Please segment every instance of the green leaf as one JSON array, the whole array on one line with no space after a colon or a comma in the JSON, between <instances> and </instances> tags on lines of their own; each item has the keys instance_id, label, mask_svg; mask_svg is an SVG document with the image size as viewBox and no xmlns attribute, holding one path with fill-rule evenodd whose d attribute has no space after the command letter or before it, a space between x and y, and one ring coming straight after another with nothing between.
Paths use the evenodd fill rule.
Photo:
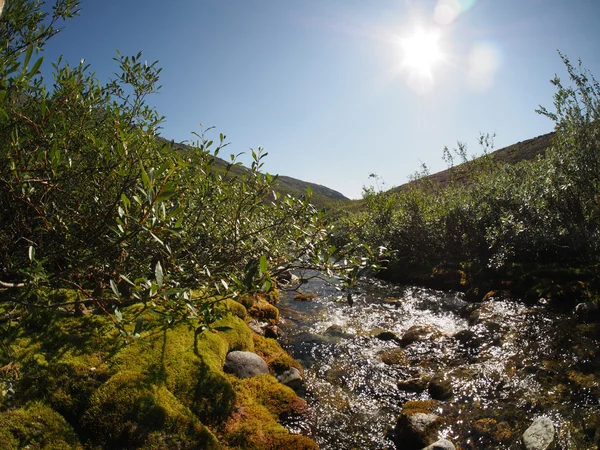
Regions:
<instances>
[{"instance_id":1,"label":"green leaf","mask_svg":"<svg viewBox=\"0 0 600 450\"><path fill-rule=\"evenodd\" d=\"M220 280L225 289L228 290L229 288L229 287L226 281L222 279Z\"/></svg>"},{"instance_id":2,"label":"green leaf","mask_svg":"<svg viewBox=\"0 0 600 450\"><path fill-rule=\"evenodd\" d=\"M156 199L156 202L160 202L165 200L177 193L177 189L171 184L170 183L165 185L159 194Z\"/></svg>"},{"instance_id":3,"label":"green leaf","mask_svg":"<svg viewBox=\"0 0 600 450\"><path fill-rule=\"evenodd\" d=\"M310 186L307 186L306 192L307 190L307 195L309 198L312 197L312 190Z\"/></svg>"},{"instance_id":4,"label":"green leaf","mask_svg":"<svg viewBox=\"0 0 600 450\"><path fill-rule=\"evenodd\" d=\"M27 75L28 78L30 78L37 74L43 61L43 57L40 57L36 62L31 70Z\"/></svg>"},{"instance_id":5,"label":"green leaf","mask_svg":"<svg viewBox=\"0 0 600 450\"><path fill-rule=\"evenodd\" d=\"M116 319L118 323L122 322L123 318L122 314L119 310L118 308L115 308L114 314Z\"/></svg>"},{"instance_id":6,"label":"green leaf","mask_svg":"<svg viewBox=\"0 0 600 450\"><path fill-rule=\"evenodd\" d=\"M114 294L119 298L121 297L117 284L111 279L109 283L110 283L110 286Z\"/></svg>"},{"instance_id":7,"label":"green leaf","mask_svg":"<svg viewBox=\"0 0 600 450\"><path fill-rule=\"evenodd\" d=\"M28 254L30 261L32 261L33 263L35 256L35 248L32 246L30 246L29 249Z\"/></svg>"},{"instance_id":8,"label":"green leaf","mask_svg":"<svg viewBox=\"0 0 600 450\"><path fill-rule=\"evenodd\" d=\"M259 266L261 274L261 275L266 273L267 271L267 260L266 255L262 255L259 262Z\"/></svg>"},{"instance_id":9,"label":"green leaf","mask_svg":"<svg viewBox=\"0 0 600 450\"><path fill-rule=\"evenodd\" d=\"M120 278L129 284L133 286L135 286L135 284L133 282L123 275L120 275Z\"/></svg>"},{"instance_id":10,"label":"green leaf","mask_svg":"<svg viewBox=\"0 0 600 450\"><path fill-rule=\"evenodd\" d=\"M23 73L26 73L33 51L34 47L32 43L27 49L23 63Z\"/></svg>"},{"instance_id":11,"label":"green leaf","mask_svg":"<svg viewBox=\"0 0 600 450\"><path fill-rule=\"evenodd\" d=\"M163 284L164 275L162 267L160 261L158 261L155 268L155 276L158 287L161 288Z\"/></svg>"}]
</instances>

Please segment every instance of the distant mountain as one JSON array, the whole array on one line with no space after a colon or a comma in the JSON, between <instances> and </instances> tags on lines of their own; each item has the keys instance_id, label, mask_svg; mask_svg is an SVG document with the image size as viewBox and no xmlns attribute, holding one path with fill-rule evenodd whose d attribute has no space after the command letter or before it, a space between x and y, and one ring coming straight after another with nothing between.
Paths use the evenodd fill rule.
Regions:
<instances>
[{"instance_id":1,"label":"distant mountain","mask_svg":"<svg viewBox=\"0 0 600 450\"><path fill-rule=\"evenodd\" d=\"M301 180L287 176L279 175L276 181L276 190L281 194L285 195L289 194L296 197L306 195L307 191L307 187L310 187L312 194L312 203L319 207L328 205L332 203L343 202L349 202L350 200L339 192L322 185ZM218 170L225 170L229 162L215 156L215 164ZM239 175L250 169L242 165L236 165L231 168L230 173ZM185 144L175 143L160 137L158 139L166 144L171 143L175 148L184 150L190 147Z\"/></svg>"}]
</instances>

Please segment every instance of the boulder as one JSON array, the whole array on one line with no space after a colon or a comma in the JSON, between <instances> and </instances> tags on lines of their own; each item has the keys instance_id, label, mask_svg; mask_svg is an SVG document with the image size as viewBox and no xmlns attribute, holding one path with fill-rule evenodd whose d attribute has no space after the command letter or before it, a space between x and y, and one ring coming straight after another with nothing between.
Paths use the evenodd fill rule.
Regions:
<instances>
[{"instance_id":1,"label":"boulder","mask_svg":"<svg viewBox=\"0 0 600 450\"><path fill-rule=\"evenodd\" d=\"M455 450L455 447L452 442L449 441L445 439L442 439L422 449L423 450Z\"/></svg>"},{"instance_id":2,"label":"boulder","mask_svg":"<svg viewBox=\"0 0 600 450\"><path fill-rule=\"evenodd\" d=\"M428 392L432 399L437 400L446 400L450 398L454 395L454 392L451 380L447 378L443 375L436 375L429 383L428 388Z\"/></svg>"},{"instance_id":3,"label":"boulder","mask_svg":"<svg viewBox=\"0 0 600 450\"><path fill-rule=\"evenodd\" d=\"M264 336L268 338L278 339L283 336L283 331L276 325L269 325L265 327L264 332Z\"/></svg>"},{"instance_id":4,"label":"boulder","mask_svg":"<svg viewBox=\"0 0 600 450\"><path fill-rule=\"evenodd\" d=\"M398 382L397 385L398 390L405 392L421 393L425 391L427 387L428 381L426 378L410 378L412 379L403 380Z\"/></svg>"},{"instance_id":5,"label":"boulder","mask_svg":"<svg viewBox=\"0 0 600 450\"><path fill-rule=\"evenodd\" d=\"M303 393L306 389L304 381L300 372L297 368L291 367L280 374L276 377L279 382L293 389L297 393Z\"/></svg>"},{"instance_id":6,"label":"boulder","mask_svg":"<svg viewBox=\"0 0 600 450\"><path fill-rule=\"evenodd\" d=\"M434 336L439 333L437 330L429 325L414 325L407 330L402 337L400 341L401 346L405 347L415 342L423 341L430 336Z\"/></svg>"},{"instance_id":7,"label":"boulder","mask_svg":"<svg viewBox=\"0 0 600 450\"><path fill-rule=\"evenodd\" d=\"M393 350L387 351L380 355L381 360L387 365L408 365L409 361L407 358L405 351L401 348L394 348Z\"/></svg>"},{"instance_id":8,"label":"boulder","mask_svg":"<svg viewBox=\"0 0 600 450\"><path fill-rule=\"evenodd\" d=\"M577 318L580 322L587 322L594 321L600 319L600 308L598 304L593 302L584 302L576 305L575 310L575 314Z\"/></svg>"},{"instance_id":9,"label":"boulder","mask_svg":"<svg viewBox=\"0 0 600 450\"><path fill-rule=\"evenodd\" d=\"M254 332L260 335L264 335L264 327L268 324L265 322L260 322L254 319L253 319L248 322L248 327Z\"/></svg>"},{"instance_id":10,"label":"boulder","mask_svg":"<svg viewBox=\"0 0 600 450\"><path fill-rule=\"evenodd\" d=\"M395 429L395 438L397 446L405 450L419 450L429 445L438 440L438 433L441 422L436 414L429 413L418 412L414 413L403 413L398 420Z\"/></svg>"},{"instance_id":11,"label":"boulder","mask_svg":"<svg viewBox=\"0 0 600 450\"><path fill-rule=\"evenodd\" d=\"M482 339L476 335L476 333L468 329L464 329L457 332L453 337L463 346L470 349L475 349L479 348L482 344Z\"/></svg>"},{"instance_id":12,"label":"boulder","mask_svg":"<svg viewBox=\"0 0 600 450\"><path fill-rule=\"evenodd\" d=\"M525 431L522 437L523 446L527 450L548 450L553 443L555 430L553 423L548 417L540 417L534 421L530 427Z\"/></svg>"},{"instance_id":13,"label":"boulder","mask_svg":"<svg viewBox=\"0 0 600 450\"><path fill-rule=\"evenodd\" d=\"M267 363L259 356L252 352L240 351L232 351L227 355L224 367L224 371L235 375L240 378L247 378L259 375L268 374L269 371Z\"/></svg>"}]
</instances>

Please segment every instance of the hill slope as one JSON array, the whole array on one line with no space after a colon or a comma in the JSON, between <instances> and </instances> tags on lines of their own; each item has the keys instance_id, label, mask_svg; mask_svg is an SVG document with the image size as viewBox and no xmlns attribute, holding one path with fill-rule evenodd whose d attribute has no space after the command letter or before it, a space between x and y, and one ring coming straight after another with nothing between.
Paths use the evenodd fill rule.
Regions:
<instances>
[{"instance_id":1,"label":"hill slope","mask_svg":"<svg viewBox=\"0 0 600 450\"><path fill-rule=\"evenodd\" d=\"M531 160L545 153L547 149L551 146L555 133L551 132L540 136L516 143L504 148L495 151L489 154L495 161L500 163L515 164L521 161ZM425 177L441 187L445 187L449 183L451 172L461 166L462 164L449 169ZM391 192L396 192L406 187L409 183L390 189ZM460 175L457 177L460 182Z\"/></svg>"},{"instance_id":2,"label":"hill slope","mask_svg":"<svg viewBox=\"0 0 600 450\"><path fill-rule=\"evenodd\" d=\"M313 203L319 206L325 206L333 202L349 202L350 200L339 192L325 186L297 179L292 177L279 175L276 182L277 190L282 194L289 194L293 196L298 196L305 195L307 191L307 187L311 187ZM236 175L242 174L250 169L242 165L236 165L231 168L230 172ZM215 156L216 167L223 170L228 166L228 162ZM177 149L184 150L190 146L171 141L171 144ZM159 137L158 139L166 144L170 143L166 139Z\"/></svg>"}]
</instances>

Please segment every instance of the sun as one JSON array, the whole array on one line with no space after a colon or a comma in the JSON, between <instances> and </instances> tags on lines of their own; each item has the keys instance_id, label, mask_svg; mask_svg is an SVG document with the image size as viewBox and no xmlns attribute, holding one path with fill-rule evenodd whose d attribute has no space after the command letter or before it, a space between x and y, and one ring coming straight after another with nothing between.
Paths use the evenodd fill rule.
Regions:
<instances>
[{"instance_id":1,"label":"sun","mask_svg":"<svg viewBox=\"0 0 600 450\"><path fill-rule=\"evenodd\" d=\"M400 44L402 55L402 66L411 72L411 74L422 78L432 79L432 71L435 65L442 60L442 54L439 43L440 39L440 33L438 29L425 29L420 27L415 29L411 35L400 39Z\"/></svg>"}]
</instances>

